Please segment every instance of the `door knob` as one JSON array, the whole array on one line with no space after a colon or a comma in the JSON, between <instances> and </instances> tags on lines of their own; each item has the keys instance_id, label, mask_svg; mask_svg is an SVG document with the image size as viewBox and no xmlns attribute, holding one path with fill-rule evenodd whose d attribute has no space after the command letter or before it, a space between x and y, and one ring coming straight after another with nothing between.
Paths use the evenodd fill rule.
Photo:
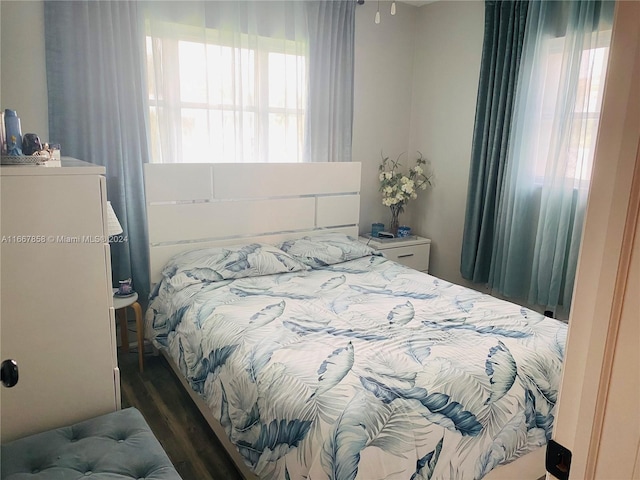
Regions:
<instances>
[{"instance_id":1,"label":"door knob","mask_svg":"<svg viewBox=\"0 0 640 480\"><path fill-rule=\"evenodd\" d=\"M0 367L0 380L3 386L10 388L15 386L18 382L19 377L18 372L18 366L16 361L12 359L8 359L3 361Z\"/></svg>"}]
</instances>

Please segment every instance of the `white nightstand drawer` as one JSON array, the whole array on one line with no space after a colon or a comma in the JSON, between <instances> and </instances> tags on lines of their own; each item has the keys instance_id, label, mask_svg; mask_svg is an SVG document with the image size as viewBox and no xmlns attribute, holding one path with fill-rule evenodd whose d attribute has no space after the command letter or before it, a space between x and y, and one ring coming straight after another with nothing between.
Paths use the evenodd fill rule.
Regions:
<instances>
[{"instance_id":1,"label":"white nightstand drawer","mask_svg":"<svg viewBox=\"0 0 640 480\"><path fill-rule=\"evenodd\" d=\"M419 271L428 272L431 240L420 236L412 236L406 239L402 238L387 240L362 236L358 240L368 245L378 251L384 253L385 257L389 259Z\"/></svg>"},{"instance_id":2,"label":"white nightstand drawer","mask_svg":"<svg viewBox=\"0 0 640 480\"><path fill-rule=\"evenodd\" d=\"M392 260L419 271L428 271L429 264L430 244L423 244L417 245L391 248L382 250L386 258Z\"/></svg>"}]
</instances>

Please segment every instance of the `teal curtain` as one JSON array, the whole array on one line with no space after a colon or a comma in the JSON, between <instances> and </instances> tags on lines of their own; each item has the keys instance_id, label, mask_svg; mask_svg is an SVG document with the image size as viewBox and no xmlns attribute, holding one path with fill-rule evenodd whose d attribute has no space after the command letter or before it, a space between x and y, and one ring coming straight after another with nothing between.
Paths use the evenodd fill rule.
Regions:
<instances>
[{"instance_id":1,"label":"teal curtain","mask_svg":"<svg viewBox=\"0 0 640 480\"><path fill-rule=\"evenodd\" d=\"M136 2L86 1L45 1L46 68L49 106L50 141L61 144L62 154L106 166L108 196L123 228L126 242L111 244L113 277L115 281L131 277L141 299L146 299L149 290L148 253L143 177L143 164L148 161L146 88L143 26Z\"/></svg>"},{"instance_id":2,"label":"teal curtain","mask_svg":"<svg viewBox=\"0 0 640 480\"><path fill-rule=\"evenodd\" d=\"M533 2L530 9L519 81L504 184L499 201L491 272L489 284L506 296L522 298L551 310L570 307L588 192L604 84L614 5L614 1L574 0Z\"/></svg>"},{"instance_id":3,"label":"teal curtain","mask_svg":"<svg viewBox=\"0 0 640 480\"><path fill-rule=\"evenodd\" d=\"M461 273L463 278L476 282L487 283L490 273L498 195L503 181L515 94L525 33L525 27L529 1L485 1L485 25L480 77L478 90L465 221L461 260Z\"/></svg>"},{"instance_id":4,"label":"teal curtain","mask_svg":"<svg viewBox=\"0 0 640 480\"><path fill-rule=\"evenodd\" d=\"M495 59L503 50L499 44L488 43L486 33L479 93L461 268L464 277L473 281L486 283L493 291L556 311L570 306L590 178L607 62L614 2L594 0L552 1L543 0L530 3L526 13L526 24L515 83L493 82L493 89L486 89L485 70L494 71L498 63ZM487 2L487 28L490 36L491 5ZM493 113L486 105L495 105L497 113ZM505 97L512 102L500 103Z\"/></svg>"}]
</instances>

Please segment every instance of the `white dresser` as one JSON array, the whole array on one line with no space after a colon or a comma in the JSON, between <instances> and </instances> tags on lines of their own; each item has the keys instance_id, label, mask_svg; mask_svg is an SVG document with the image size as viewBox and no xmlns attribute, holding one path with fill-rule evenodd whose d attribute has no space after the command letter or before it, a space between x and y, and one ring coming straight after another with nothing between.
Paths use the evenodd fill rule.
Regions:
<instances>
[{"instance_id":1,"label":"white dresser","mask_svg":"<svg viewBox=\"0 0 640 480\"><path fill-rule=\"evenodd\" d=\"M12 388L0 387L1 441L6 442L25 435L73 423L120 408L120 382L117 364L109 243L106 234L106 184L104 167L64 158L60 167L36 166L0 166L0 361L15 359L19 370L19 382Z\"/></svg>"},{"instance_id":2,"label":"white dresser","mask_svg":"<svg viewBox=\"0 0 640 480\"><path fill-rule=\"evenodd\" d=\"M426 273L428 272L431 240L418 236L412 236L407 238L382 239L367 237L360 237L359 241L368 245L376 250L383 252L386 258L397 262L409 267Z\"/></svg>"}]
</instances>

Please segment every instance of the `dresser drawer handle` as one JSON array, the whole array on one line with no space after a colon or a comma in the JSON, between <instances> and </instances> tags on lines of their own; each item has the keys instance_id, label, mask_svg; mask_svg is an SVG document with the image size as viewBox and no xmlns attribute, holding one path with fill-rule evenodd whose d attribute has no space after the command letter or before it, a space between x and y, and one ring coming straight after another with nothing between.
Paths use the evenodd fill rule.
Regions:
<instances>
[{"instance_id":1,"label":"dresser drawer handle","mask_svg":"<svg viewBox=\"0 0 640 480\"><path fill-rule=\"evenodd\" d=\"M410 257L414 255L414 253L407 253L409 254L398 255L397 259L398 258L403 258Z\"/></svg>"},{"instance_id":2,"label":"dresser drawer handle","mask_svg":"<svg viewBox=\"0 0 640 480\"><path fill-rule=\"evenodd\" d=\"M19 373L18 366L16 361L12 359L8 359L3 361L0 367L0 381L4 387L10 388L15 386L18 382L19 377Z\"/></svg>"}]
</instances>

